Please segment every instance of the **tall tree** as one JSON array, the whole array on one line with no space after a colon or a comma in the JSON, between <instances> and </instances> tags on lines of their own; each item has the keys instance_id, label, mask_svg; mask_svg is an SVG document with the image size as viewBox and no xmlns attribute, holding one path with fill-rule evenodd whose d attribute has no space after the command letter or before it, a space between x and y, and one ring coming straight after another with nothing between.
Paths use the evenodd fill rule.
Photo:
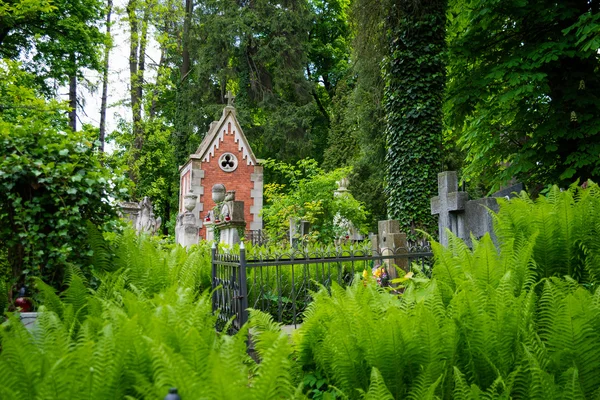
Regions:
<instances>
[{"instance_id":1,"label":"tall tree","mask_svg":"<svg viewBox=\"0 0 600 400\"><path fill-rule=\"evenodd\" d=\"M550 183L567 184L576 178L585 179L600 176L600 76L599 72L600 62L600 0L580 0L524 2L512 1L470 1L467 8L463 1L453 0L449 34L450 54L449 75L448 125L467 153L465 175L467 179L483 181L488 188L494 188L514 178L518 178L534 189Z\"/></svg>"},{"instance_id":2,"label":"tall tree","mask_svg":"<svg viewBox=\"0 0 600 400\"><path fill-rule=\"evenodd\" d=\"M442 102L445 85L445 30L447 5L446 0L424 1L394 1L388 21L388 39L389 51L385 68L385 91L384 104L386 119L386 136L388 152L386 157L387 175L386 182L388 213L390 217L400 221L400 225L414 234L416 227L433 232L434 222L429 210L430 199L435 193L437 174L441 168L442 148Z\"/></svg>"},{"instance_id":3,"label":"tall tree","mask_svg":"<svg viewBox=\"0 0 600 400\"><path fill-rule=\"evenodd\" d=\"M101 70L101 61L99 55L99 48L104 42L104 36L98 27L104 15L103 0L13 0L8 2L4 2L0 8L0 57L12 59L24 59L22 68L33 73L37 77L36 82L40 84L47 94L54 95L50 81L54 78L61 86L82 77L84 68L95 70ZM75 105L75 100L71 97L71 103Z\"/></svg>"},{"instance_id":4,"label":"tall tree","mask_svg":"<svg viewBox=\"0 0 600 400\"><path fill-rule=\"evenodd\" d=\"M148 36L148 26L151 5L146 0L129 0L126 8L130 31L130 51L129 60L130 82L130 97L133 122L133 147L136 151L133 152L133 159L136 160L139 156L138 152L142 149L144 138L144 131L142 121L143 109L143 90L145 66L146 50ZM136 176L134 171L130 171L131 177L135 180Z\"/></svg>"},{"instance_id":5,"label":"tall tree","mask_svg":"<svg viewBox=\"0 0 600 400\"><path fill-rule=\"evenodd\" d=\"M104 151L106 132L106 117L108 94L109 63L110 51L112 47L111 24L112 8L113 4L112 0L107 0L106 23L106 30L107 40L104 51L103 69L101 106L99 131L100 151Z\"/></svg>"}]
</instances>

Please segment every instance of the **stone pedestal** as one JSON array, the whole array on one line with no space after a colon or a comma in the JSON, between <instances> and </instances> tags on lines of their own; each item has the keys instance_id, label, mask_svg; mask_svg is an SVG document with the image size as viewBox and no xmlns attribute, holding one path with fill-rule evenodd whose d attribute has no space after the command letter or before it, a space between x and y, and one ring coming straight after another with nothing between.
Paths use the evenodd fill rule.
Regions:
<instances>
[{"instance_id":1,"label":"stone pedestal","mask_svg":"<svg viewBox=\"0 0 600 400\"><path fill-rule=\"evenodd\" d=\"M407 243L407 238L405 233L400 232L399 223L397 220L385 220L378 222L379 236L379 248L382 255L391 255L404 254L408 252ZM398 273L394 265L407 272L409 268L408 259L406 258L399 258L395 259L389 259L384 261L390 279L394 279L398 277Z\"/></svg>"},{"instance_id":2,"label":"stone pedestal","mask_svg":"<svg viewBox=\"0 0 600 400\"><path fill-rule=\"evenodd\" d=\"M186 210L184 213L179 214L176 227L176 243L180 244L185 247L188 247L199 242L199 230L201 226L201 222L196 217L192 211L196 205L197 195L189 194L184 197L184 203Z\"/></svg>"},{"instance_id":3,"label":"stone pedestal","mask_svg":"<svg viewBox=\"0 0 600 400\"><path fill-rule=\"evenodd\" d=\"M240 234L243 236L246 224L244 217L244 201L229 200L231 201L225 201L222 206L220 212L220 223L215 222L214 229L219 230L220 242L232 246L241 242Z\"/></svg>"},{"instance_id":4,"label":"stone pedestal","mask_svg":"<svg viewBox=\"0 0 600 400\"><path fill-rule=\"evenodd\" d=\"M206 236L205 240L210 241L211 241L215 240L214 231L214 226L213 222L204 222L204 226L206 229Z\"/></svg>"},{"instance_id":5,"label":"stone pedestal","mask_svg":"<svg viewBox=\"0 0 600 400\"><path fill-rule=\"evenodd\" d=\"M198 244L199 240L199 227L197 219L192 212L187 211L179 216L176 229L176 242L180 244L185 247L189 247L194 244Z\"/></svg>"}]
</instances>

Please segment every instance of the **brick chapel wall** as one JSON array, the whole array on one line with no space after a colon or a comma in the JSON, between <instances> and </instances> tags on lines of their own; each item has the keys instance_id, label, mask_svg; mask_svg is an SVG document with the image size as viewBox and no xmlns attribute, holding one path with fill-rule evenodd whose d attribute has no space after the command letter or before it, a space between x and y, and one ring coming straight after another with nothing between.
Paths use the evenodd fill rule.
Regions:
<instances>
[{"instance_id":1,"label":"brick chapel wall","mask_svg":"<svg viewBox=\"0 0 600 400\"><path fill-rule=\"evenodd\" d=\"M254 184L251 180L251 175L255 170L255 165L248 165L248 161L244 159L242 150L238 150L239 144L235 143L233 128L230 133L226 131L223 137L223 141L219 143L219 148L215 150L214 156L211 156L208 162L202 162L201 167L204 172L204 177L202 180L202 185L204 189L204 193L200 196L200 200L203 204L203 212L199 213L202 222L209 211L213 209L215 205L212 199L212 189L213 185L220 183L224 184L227 191L232 190L236 191L235 200L244 201L244 213L246 224L246 230L250 230L250 224L253 220L253 216L250 212L250 208L254 202L250 192L254 188ZM238 160L238 167L232 172L226 172L221 169L218 164L219 157L223 154L228 152L234 154ZM200 236L206 239L206 228L203 226L200 230Z\"/></svg>"}]
</instances>

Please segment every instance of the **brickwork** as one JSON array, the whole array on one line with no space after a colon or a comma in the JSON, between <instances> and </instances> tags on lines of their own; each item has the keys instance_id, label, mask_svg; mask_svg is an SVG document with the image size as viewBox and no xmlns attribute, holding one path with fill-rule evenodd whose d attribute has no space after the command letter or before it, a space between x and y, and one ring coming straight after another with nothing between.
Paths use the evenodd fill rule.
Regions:
<instances>
[{"instance_id":1,"label":"brickwork","mask_svg":"<svg viewBox=\"0 0 600 400\"><path fill-rule=\"evenodd\" d=\"M251 177L255 169L254 165L248 165L243 158L243 149L239 149L239 145L234 141L234 128L229 132L225 131L221 141L213 156L209 157L209 162L202 162L201 167L204 172L204 179L201 181L204 188L204 193L199 200L204 204L204 211L200 217L204 220L207 214L215 205L212 199L212 186L218 183L223 183L228 191L231 190L236 190L236 200L244 201L244 216L247 223L246 229L249 229L250 224L253 220L253 216L250 211L253 201L251 194L253 187ZM226 172L221 169L218 164L219 157L225 153L232 153L238 158L238 165L235 171L231 172ZM206 237L206 228L202 227L200 233L202 239Z\"/></svg>"},{"instance_id":2,"label":"brickwork","mask_svg":"<svg viewBox=\"0 0 600 400\"><path fill-rule=\"evenodd\" d=\"M212 123L207 134L197 150L180 169L180 199L184 196L189 192L199 196L196 205L192 212L197 219L200 238L206 238L206 229L203 222L209 212L213 209L215 205L212 199L212 187L218 183L224 184L227 190L236 190L236 200L244 202L244 216L246 224L246 230L256 230L262 228L262 219L259 215L263 205L263 173L262 169L250 148L235 116L235 108L229 105L224 108L221 120ZM226 153L232 153L237 159L237 167L232 171L224 171L219 164L219 159ZM225 156L222 161L226 169L235 168L230 157ZM180 200L180 217L183 212L183 202ZM181 243L177 237L177 242Z\"/></svg>"}]
</instances>

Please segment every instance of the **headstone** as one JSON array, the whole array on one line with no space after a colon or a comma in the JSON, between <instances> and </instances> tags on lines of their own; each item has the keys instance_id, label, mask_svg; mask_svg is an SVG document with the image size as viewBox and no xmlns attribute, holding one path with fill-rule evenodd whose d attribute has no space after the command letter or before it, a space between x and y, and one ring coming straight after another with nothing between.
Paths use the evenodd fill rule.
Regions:
<instances>
[{"instance_id":1,"label":"headstone","mask_svg":"<svg viewBox=\"0 0 600 400\"><path fill-rule=\"evenodd\" d=\"M298 220L293 217L289 219L289 242L291 247L297 248L300 243L305 239L306 235L310 235L310 222L305 220Z\"/></svg>"},{"instance_id":2,"label":"headstone","mask_svg":"<svg viewBox=\"0 0 600 400\"><path fill-rule=\"evenodd\" d=\"M395 220L378 221L378 228L379 232L378 236L379 240L378 246L382 255L386 256L389 255L403 254L408 252L406 233L400 232L399 221ZM405 258L389 259L384 260L389 278L394 279L398 277L396 266L405 271L408 272L408 258L404 257Z\"/></svg>"},{"instance_id":3,"label":"headstone","mask_svg":"<svg viewBox=\"0 0 600 400\"><path fill-rule=\"evenodd\" d=\"M124 202L120 204L121 211L121 215L131 223L135 230L139 233L147 233L154 235L159 231L162 221L160 217L156 218L154 213L152 204L148 197L144 197L142 201L138 203L132 202Z\"/></svg>"},{"instance_id":4,"label":"headstone","mask_svg":"<svg viewBox=\"0 0 600 400\"><path fill-rule=\"evenodd\" d=\"M523 185L519 183L503 189L495 193L490 197L469 201L467 192L459 192L456 171L448 171L438 174L438 196L431 199L431 214L439 214L438 226L440 243L446 246L448 242L447 229L460 238L464 240L467 245L471 246L471 235L477 239L488 233L496 244L496 237L493 230L493 220L489 211L498 212L499 208L497 198L502 197L510 198L523 189Z\"/></svg>"},{"instance_id":5,"label":"headstone","mask_svg":"<svg viewBox=\"0 0 600 400\"><path fill-rule=\"evenodd\" d=\"M27 330L31 332L33 331L36 325L37 318L38 316L38 312L21 312L19 315L22 323Z\"/></svg>"},{"instance_id":6,"label":"headstone","mask_svg":"<svg viewBox=\"0 0 600 400\"><path fill-rule=\"evenodd\" d=\"M459 237L465 238L464 211L468 196L467 192L459 192L457 175L455 171L447 171L438 174L438 196L431 198L431 214L439 214L438 228L439 226L439 240L441 244L446 246L449 243L446 228Z\"/></svg>"}]
</instances>

